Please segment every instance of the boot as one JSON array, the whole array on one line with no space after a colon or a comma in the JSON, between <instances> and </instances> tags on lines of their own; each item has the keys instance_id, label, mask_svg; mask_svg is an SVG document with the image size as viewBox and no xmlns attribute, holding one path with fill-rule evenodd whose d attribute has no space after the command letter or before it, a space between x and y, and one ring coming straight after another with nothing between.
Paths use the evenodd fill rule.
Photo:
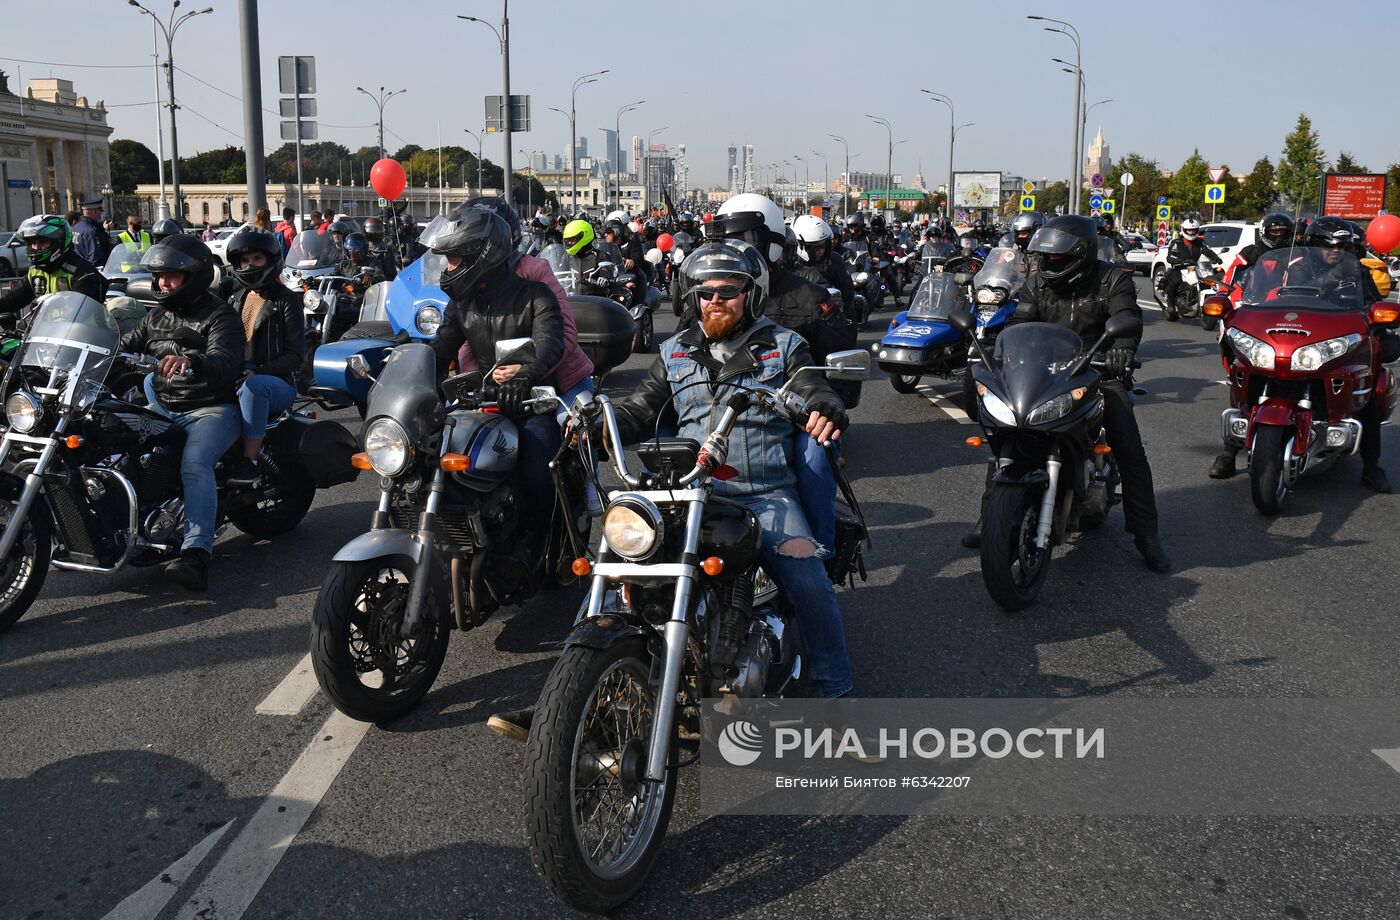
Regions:
<instances>
[{"instance_id":1,"label":"boot","mask_svg":"<svg viewBox=\"0 0 1400 920\"><path fill-rule=\"evenodd\" d=\"M1170 571L1171 565L1160 542L1159 538L1155 535L1140 535L1135 536L1135 545L1141 555L1148 569L1156 573L1162 574Z\"/></svg>"},{"instance_id":2,"label":"boot","mask_svg":"<svg viewBox=\"0 0 1400 920\"><path fill-rule=\"evenodd\" d=\"M165 569L166 576L189 591L203 592L208 590L208 574L211 555L208 551L197 548L190 548L182 551L180 557L168 563Z\"/></svg>"},{"instance_id":3,"label":"boot","mask_svg":"<svg viewBox=\"0 0 1400 920\"><path fill-rule=\"evenodd\" d=\"M1228 479L1236 475L1236 459L1238 451L1234 449L1226 449L1215 459L1207 474L1213 479Z\"/></svg>"},{"instance_id":4,"label":"boot","mask_svg":"<svg viewBox=\"0 0 1400 920\"><path fill-rule=\"evenodd\" d=\"M528 707L524 709L505 711L491 715L487 721L487 727L494 732L504 737L523 743L527 742L533 719L534 707Z\"/></svg>"},{"instance_id":5,"label":"boot","mask_svg":"<svg viewBox=\"0 0 1400 920\"><path fill-rule=\"evenodd\" d=\"M261 478L262 472L259 464L256 459L244 457L239 459L236 464L226 477L226 481L229 485L250 487L257 485Z\"/></svg>"},{"instance_id":6,"label":"boot","mask_svg":"<svg viewBox=\"0 0 1400 920\"><path fill-rule=\"evenodd\" d=\"M1362 484L1373 491L1383 494L1391 494L1393 490L1383 469L1376 463L1364 465L1361 480Z\"/></svg>"}]
</instances>

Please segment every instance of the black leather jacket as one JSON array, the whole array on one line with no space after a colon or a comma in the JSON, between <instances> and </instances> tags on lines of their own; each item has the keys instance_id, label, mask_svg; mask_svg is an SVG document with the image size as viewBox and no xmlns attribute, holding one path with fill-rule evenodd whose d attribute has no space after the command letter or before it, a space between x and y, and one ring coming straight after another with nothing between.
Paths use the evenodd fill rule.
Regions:
<instances>
[{"instance_id":1,"label":"black leather jacket","mask_svg":"<svg viewBox=\"0 0 1400 920\"><path fill-rule=\"evenodd\" d=\"M848 318L853 315L855 288L846 264L833 250L829 249L825 258L817 263L800 263L795 273L806 280L824 287L834 287L840 291L844 315Z\"/></svg>"},{"instance_id":2,"label":"black leather jacket","mask_svg":"<svg viewBox=\"0 0 1400 920\"><path fill-rule=\"evenodd\" d=\"M829 353L849 347L848 336L831 321L841 319L833 315L836 308L826 287L815 284L792 272L774 268L770 275L769 295L762 312L776 323L801 335L811 348L811 356L817 364L824 364Z\"/></svg>"},{"instance_id":3,"label":"black leather jacket","mask_svg":"<svg viewBox=\"0 0 1400 920\"><path fill-rule=\"evenodd\" d=\"M161 358L173 355L188 357L193 372L191 376L155 377L155 390L161 404L170 411L179 412L236 401L236 392L244 364L245 340L241 318L228 304L207 291L198 301L178 313L160 305L149 312L137 328L122 337L118 350Z\"/></svg>"},{"instance_id":4,"label":"black leather jacket","mask_svg":"<svg viewBox=\"0 0 1400 920\"><path fill-rule=\"evenodd\" d=\"M496 343L503 340L528 337L535 342L535 360L520 371L537 384L544 383L564 353L564 327L559 301L546 285L518 277L509 265L476 290L469 302L450 301L445 312L442 324L431 344L435 352L438 378L442 378L464 344L469 344L480 369L485 372L495 364Z\"/></svg>"},{"instance_id":5,"label":"black leather jacket","mask_svg":"<svg viewBox=\"0 0 1400 920\"><path fill-rule=\"evenodd\" d=\"M1038 270L1032 270L1021 292L1017 308L1007 325L1025 322L1046 322L1058 324L1077 332L1086 345L1093 345L1103 333L1108 316L1119 313L1130 313L1140 319L1142 314L1132 276L1108 262L1097 261L1089 272L1070 290L1061 290L1047 284ZM1111 342L1112 347L1137 349L1141 334L1135 337Z\"/></svg>"},{"instance_id":6,"label":"black leather jacket","mask_svg":"<svg viewBox=\"0 0 1400 920\"><path fill-rule=\"evenodd\" d=\"M282 284L275 282L259 293L268 300L253 330L251 360L254 365L254 373L275 376L294 384L297 376L304 365L306 346L302 300ZM249 291L241 288L229 300L230 305L241 318L243 306Z\"/></svg>"},{"instance_id":7,"label":"black leather jacket","mask_svg":"<svg viewBox=\"0 0 1400 920\"><path fill-rule=\"evenodd\" d=\"M1175 267L1195 267L1202 255L1206 255L1216 262L1220 262L1220 257L1209 247L1205 245L1203 238L1191 242L1182 237L1178 237L1169 244L1166 260L1169 265Z\"/></svg>"}]
</instances>

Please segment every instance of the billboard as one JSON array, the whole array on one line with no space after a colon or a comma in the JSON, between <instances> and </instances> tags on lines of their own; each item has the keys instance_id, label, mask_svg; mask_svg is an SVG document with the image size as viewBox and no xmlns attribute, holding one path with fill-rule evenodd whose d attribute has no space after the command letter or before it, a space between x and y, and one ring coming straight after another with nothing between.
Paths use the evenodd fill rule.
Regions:
<instances>
[{"instance_id":1,"label":"billboard","mask_svg":"<svg viewBox=\"0 0 1400 920\"><path fill-rule=\"evenodd\" d=\"M1384 174L1341 174L1329 172L1324 175L1322 213L1350 220L1369 220L1378 216L1385 206L1385 192L1386 178Z\"/></svg>"},{"instance_id":2,"label":"billboard","mask_svg":"<svg viewBox=\"0 0 1400 920\"><path fill-rule=\"evenodd\" d=\"M1001 204L1001 172L955 172L953 179L953 207L976 209L997 209Z\"/></svg>"}]
</instances>

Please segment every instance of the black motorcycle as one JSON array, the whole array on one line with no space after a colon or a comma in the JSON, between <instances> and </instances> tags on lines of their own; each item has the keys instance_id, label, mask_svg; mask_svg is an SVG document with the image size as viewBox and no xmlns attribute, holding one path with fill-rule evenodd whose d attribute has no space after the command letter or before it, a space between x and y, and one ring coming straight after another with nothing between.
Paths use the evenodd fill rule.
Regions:
<instances>
[{"instance_id":1,"label":"black motorcycle","mask_svg":"<svg viewBox=\"0 0 1400 920\"><path fill-rule=\"evenodd\" d=\"M103 305L74 291L41 298L32 325L5 376L7 430L0 445L0 561L0 630L12 625L29 609L43 585L48 568L100 573L164 562L179 556L184 518L179 465L185 434L168 416L146 407L139 380L156 365L149 357L117 353L120 330ZM266 538L291 530L304 518L318 489L353 480L358 473L349 463L355 442L340 425L291 410L269 425L264 449L271 462L257 486L235 488L224 483L224 463L235 459L238 443L214 471L219 484L217 527L230 523L245 533Z\"/></svg>"},{"instance_id":2,"label":"black motorcycle","mask_svg":"<svg viewBox=\"0 0 1400 920\"><path fill-rule=\"evenodd\" d=\"M983 523L980 566L989 595L1006 611L1018 611L1036 600L1049 569L1054 548L1070 534L1098 528L1119 499L1116 494L1119 476L1102 427L1103 408L1100 373L1090 365L1109 341L1140 334L1141 319L1118 313L1108 319L1103 336L1087 352L1076 332L1052 323L1027 323L1009 326L998 335L993 354L987 354L974 334L977 319L970 311L952 314L948 321L967 335L982 360L970 366L978 397L979 420L987 436L996 466Z\"/></svg>"},{"instance_id":3,"label":"black motorcycle","mask_svg":"<svg viewBox=\"0 0 1400 920\"><path fill-rule=\"evenodd\" d=\"M526 760L527 831L534 863L551 889L576 909L605 912L629 899L643 882L658 855L673 806L680 764L678 728L698 733L702 698L779 696L801 670L794 612L758 566L760 523L746 505L712 494L712 482L736 473L724 465L732 425L744 411L771 411L800 423L809 413L788 382L780 391L754 384L728 398L718 423L703 445L687 438L653 438L638 445L637 454L646 471L638 476L628 468L612 405L605 396L577 401L569 410L580 432L591 432L602 419L614 470L625 490L611 493L602 520L603 535L586 603L540 695L528 741ZM854 517L839 516L835 557L846 570L827 571L835 582L861 567L859 544L865 529L848 483L839 480ZM865 380L870 368L870 354L859 350L831 353L824 369L833 380Z\"/></svg>"}]
</instances>

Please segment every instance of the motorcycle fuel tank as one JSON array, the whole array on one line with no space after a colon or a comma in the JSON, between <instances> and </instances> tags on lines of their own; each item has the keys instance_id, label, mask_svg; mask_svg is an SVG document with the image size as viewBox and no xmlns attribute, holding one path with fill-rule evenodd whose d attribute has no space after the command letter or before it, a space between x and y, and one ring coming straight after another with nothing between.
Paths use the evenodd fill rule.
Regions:
<instances>
[{"instance_id":1,"label":"motorcycle fuel tank","mask_svg":"<svg viewBox=\"0 0 1400 920\"><path fill-rule=\"evenodd\" d=\"M478 491L489 491L506 479L516 466L519 451L518 434L515 424L503 415L478 411L460 410L450 414L456 422L448 439L448 451L466 455L469 459L469 469L451 474L458 483Z\"/></svg>"}]
</instances>

